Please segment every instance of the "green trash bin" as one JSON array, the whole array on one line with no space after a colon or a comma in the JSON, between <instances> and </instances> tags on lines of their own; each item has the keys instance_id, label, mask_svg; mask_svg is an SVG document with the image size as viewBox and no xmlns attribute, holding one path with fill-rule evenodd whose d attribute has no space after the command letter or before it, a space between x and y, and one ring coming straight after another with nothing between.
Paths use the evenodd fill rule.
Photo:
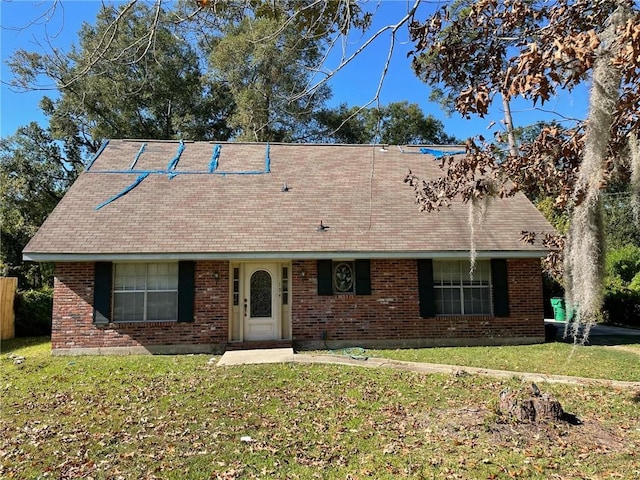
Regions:
<instances>
[{"instance_id":1,"label":"green trash bin","mask_svg":"<svg viewBox=\"0 0 640 480\"><path fill-rule=\"evenodd\" d=\"M560 297L554 297L550 299L554 312L554 320L559 321L566 321L566 314L564 298Z\"/></svg>"}]
</instances>

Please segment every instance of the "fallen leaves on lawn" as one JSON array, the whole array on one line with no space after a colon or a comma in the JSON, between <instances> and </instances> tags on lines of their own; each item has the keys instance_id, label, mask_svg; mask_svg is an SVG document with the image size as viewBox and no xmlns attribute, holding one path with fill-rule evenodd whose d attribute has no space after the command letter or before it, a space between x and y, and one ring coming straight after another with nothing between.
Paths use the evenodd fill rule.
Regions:
<instances>
[{"instance_id":1,"label":"fallen leaves on lawn","mask_svg":"<svg viewBox=\"0 0 640 480\"><path fill-rule=\"evenodd\" d=\"M87 478L202 478L225 479L254 478L387 478L408 477L449 478L556 478L578 476L592 468L614 471L607 459L616 464L623 458L626 472L640 469L640 463L634 453L640 441L640 433L615 415L623 400L600 390L562 387L570 395L596 395L600 402L603 419L586 415L581 426L513 424L500 419L491 407L491 399L505 387L505 382L466 376L429 375L404 372L362 370L335 366L250 366L219 371L207 367L207 357L157 358L138 363L133 359L104 359L118 368L102 371L87 360L78 360L73 373L55 373L49 383L23 382L18 372L7 379L3 407L13 415L0 417L0 477Z\"/></svg>"}]
</instances>

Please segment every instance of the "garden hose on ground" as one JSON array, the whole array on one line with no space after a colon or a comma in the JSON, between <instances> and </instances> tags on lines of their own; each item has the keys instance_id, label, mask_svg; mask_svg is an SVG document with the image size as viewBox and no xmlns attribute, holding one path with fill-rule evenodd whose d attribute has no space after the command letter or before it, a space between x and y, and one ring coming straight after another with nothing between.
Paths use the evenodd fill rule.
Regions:
<instances>
[{"instance_id":1,"label":"garden hose on ground","mask_svg":"<svg viewBox=\"0 0 640 480\"><path fill-rule=\"evenodd\" d=\"M358 360L366 360L369 358L365 354L366 350L361 347L351 347L340 349L332 350L327 347L328 352L335 355L344 355L348 356L353 359ZM325 344L326 347L326 341Z\"/></svg>"}]
</instances>

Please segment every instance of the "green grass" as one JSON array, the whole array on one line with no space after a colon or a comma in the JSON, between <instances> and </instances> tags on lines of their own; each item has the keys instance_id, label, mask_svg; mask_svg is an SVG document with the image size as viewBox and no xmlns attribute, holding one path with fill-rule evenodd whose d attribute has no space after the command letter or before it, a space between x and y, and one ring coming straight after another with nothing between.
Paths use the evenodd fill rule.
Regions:
<instances>
[{"instance_id":1,"label":"green grass","mask_svg":"<svg viewBox=\"0 0 640 480\"><path fill-rule=\"evenodd\" d=\"M640 344L630 344L617 347L600 345L576 346L569 344L557 342L541 344L520 346L463 347L454 347L396 350L367 350L367 356L409 361L454 365L523 372L564 375L613 380L640 381Z\"/></svg>"},{"instance_id":2,"label":"green grass","mask_svg":"<svg viewBox=\"0 0 640 480\"><path fill-rule=\"evenodd\" d=\"M545 384L540 388L560 400L565 410L579 416L584 425L546 424L516 424L501 417L495 409L501 390L526 388L517 379L499 380L468 375L448 376L343 366L290 364L217 367L209 364L209 356L51 357L48 342L32 340L21 346L21 341L3 342L0 358L0 478L188 479L233 478L425 478L485 478L638 478L640 474L640 391L594 387ZM24 362L16 365L14 355L25 356Z\"/></svg>"}]
</instances>

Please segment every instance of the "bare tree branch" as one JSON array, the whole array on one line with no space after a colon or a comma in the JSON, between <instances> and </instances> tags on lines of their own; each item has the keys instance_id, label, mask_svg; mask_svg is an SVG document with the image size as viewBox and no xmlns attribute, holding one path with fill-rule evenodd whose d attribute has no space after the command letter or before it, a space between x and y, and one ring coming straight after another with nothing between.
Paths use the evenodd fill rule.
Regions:
<instances>
[{"instance_id":1,"label":"bare tree branch","mask_svg":"<svg viewBox=\"0 0 640 480\"><path fill-rule=\"evenodd\" d=\"M342 57L339 64L328 72L323 70L324 78L315 83L307 90L298 94L294 100L306 95L315 90L320 86L325 84L354 60L376 40L386 32L391 31L392 36L390 52L393 53L393 45L396 33L399 28L407 23L414 15L420 4L420 0L415 0L415 2L404 17L393 25L387 25L381 28L370 37L353 53L347 57ZM389 59L386 60L384 72L386 73L389 63ZM368 106L375 101L375 97L367 104ZM379 94L379 87L376 96L376 98Z\"/></svg>"}]
</instances>

